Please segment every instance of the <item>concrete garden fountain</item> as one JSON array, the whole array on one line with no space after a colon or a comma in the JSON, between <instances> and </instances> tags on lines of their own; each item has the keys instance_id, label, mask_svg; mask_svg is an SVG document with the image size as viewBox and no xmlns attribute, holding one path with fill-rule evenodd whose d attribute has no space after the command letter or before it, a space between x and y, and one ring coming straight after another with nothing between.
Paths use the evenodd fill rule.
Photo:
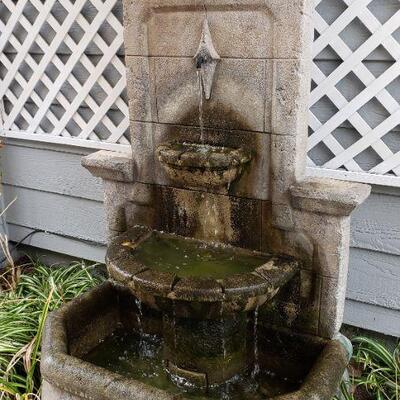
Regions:
<instances>
[{"instance_id":1,"label":"concrete garden fountain","mask_svg":"<svg viewBox=\"0 0 400 400\"><path fill-rule=\"evenodd\" d=\"M342 323L349 249L350 213L370 195L368 185L305 177L311 34L311 0L239 0L124 0L125 46L130 106L132 154L100 151L83 159L83 164L93 175L103 179L109 239L106 259L110 280L51 315L47 321L42 350L43 400L126 399L331 399L337 389L351 355L351 345L339 332Z\"/></svg>"}]
</instances>

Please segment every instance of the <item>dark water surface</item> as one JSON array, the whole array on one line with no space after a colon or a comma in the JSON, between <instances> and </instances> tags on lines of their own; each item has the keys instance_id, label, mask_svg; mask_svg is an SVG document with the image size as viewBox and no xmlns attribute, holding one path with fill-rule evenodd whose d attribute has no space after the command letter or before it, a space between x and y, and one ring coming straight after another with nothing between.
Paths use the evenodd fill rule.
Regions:
<instances>
[{"instance_id":1,"label":"dark water surface","mask_svg":"<svg viewBox=\"0 0 400 400\"><path fill-rule=\"evenodd\" d=\"M149 267L160 271L173 273L181 277L210 277L218 279L222 279L235 274L251 272L256 268L268 261L269 257L255 252L247 251L226 246L204 243L199 241L171 235L163 235L154 232L150 237L142 242L134 251L135 257L143 264Z\"/></svg>"},{"instance_id":2,"label":"dark water surface","mask_svg":"<svg viewBox=\"0 0 400 400\"><path fill-rule=\"evenodd\" d=\"M245 376L237 376L230 382L218 387L210 389L207 394L196 392L191 388L185 387L179 388L172 383L167 376L162 358L162 339L156 336L142 335L121 330L117 330L114 334L102 342L86 356L85 360L96 365L130 378L134 379L174 394L183 393L185 399L198 400L214 399L229 400L259 400L290 392L298 388L298 383L294 384L285 379L280 378L271 373L260 373L257 377Z\"/></svg>"}]
</instances>

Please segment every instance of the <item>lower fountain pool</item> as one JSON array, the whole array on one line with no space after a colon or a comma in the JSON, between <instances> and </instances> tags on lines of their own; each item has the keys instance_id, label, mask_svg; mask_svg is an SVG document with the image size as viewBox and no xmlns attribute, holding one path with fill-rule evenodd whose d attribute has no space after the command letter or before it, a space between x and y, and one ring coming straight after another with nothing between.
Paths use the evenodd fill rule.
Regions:
<instances>
[{"instance_id":1,"label":"lower fountain pool","mask_svg":"<svg viewBox=\"0 0 400 400\"><path fill-rule=\"evenodd\" d=\"M195 400L212 399L235 400L259 400L279 395L297 390L300 386L301 380L278 375L270 371L264 371L255 377L248 371L234 377L224 384L209 387L206 394L202 391L194 388L178 378L172 382L169 378L163 358L163 339L157 335L141 334L137 332L129 332L120 327L85 356L84 360L129 378L137 380L172 394L184 394L185 398Z\"/></svg>"},{"instance_id":2,"label":"lower fountain pool","mask_svg":"<svg viewBox=\"0 0 400 400\"><path fill-rule=\"evenodd\" d=\"M240 330L245 346L245 366L218 384L210 384L209 377L225 367L214 363L213 369L207 370L207 384L195 390L192 385L185 385L184 376L177 377L171 370L171 355L168 351L172 345L170 324L166 324L165 315L138 300L129 289L109 282L105 283L65 305L48 317L42 343L41 369L43 380L42 398L46 400L114 400L118 399L141 400L204 400L208 399L233 400L259 400L263 399L296 400L310 399L331 400L337 389L351 355L351 345L341 336L328 340L266 325L263 307L246 314L243 319L244 331ZM175 334L179 336L181 330L190 325L194 330L193 339L190 343L192 348L188 362L195 358L195 365L200 365L201 355L197 354L201 348L201 336L207 333L214 339L212 351L216 351L224 359L237 355L237 347L228 348L236 342L235 337L220 341L217 332L197 330L202 323L193 319L186 319L178 324ZM232 319L221 315L221 324L214 323L225 332L234 327ZM196 375L196 369L187 376ZM216 356L215 361L221 362L221 358Z\"/></svg>"}]
</instances>

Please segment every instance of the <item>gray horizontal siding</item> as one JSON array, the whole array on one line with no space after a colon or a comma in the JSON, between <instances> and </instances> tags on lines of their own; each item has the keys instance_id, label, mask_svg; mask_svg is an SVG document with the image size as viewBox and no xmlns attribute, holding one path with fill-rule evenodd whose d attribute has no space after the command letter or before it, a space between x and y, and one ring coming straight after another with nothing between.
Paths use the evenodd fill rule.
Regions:
<instances>
[{"instance_id":1,"label":"gray horizontal siding","mask_svg":"<svg viewBox=\"0 0 400 400\"><path fill-rule=\"evenodd\" d=\"M24 244L37 248L81 259L104 263L106 248L103 243L86 242L73 237L69 237L64 234L57 234L50 232L38 232L31 236L26 241L25 239ZM10 223L8 225L8 230L11 240L17 243L32 232L32 228L28 228Z\"/></svg>"},{"instance_id":2,"label":"gray horizontal siding","mask_svg":"<svg viewBox=\"0 0 400 400\"><path fill-rule=\"evenodd\" d=\"M16 197L16 202L11 206L7 213L7 220L10 224L38 229L57 234L58 235L64 235L86 241L97 243L104 243L105 229L103 218L103 208L102 203L98 201L52 193L29 188L23 188L16 186L4 184L5 201L8 203Z\"/></svg>"},{"instance_id":3,"label":"gray horizontal siding","mask_svg":"<svg viewBox=\"0 0 400 400\"><path fill-rule=\"evenodd\" d=\"M102 201L103 196L101 182L80 166L80 158L87 152L53 145L41 145L20 141L10 141L1 154L5 197L8 202L17 196L17 200L7 214L10 236L13 241L18 241L33 229L45 230L45 233L37 233L28 239L27 244L48 250L96 261L103 261L105 252L105 225ZM383 332L387 334L400 335L400 256L400 190L375 188L371 198L355 213L352 224L351 250L345 321L354 325Z\"/></svg>"},{"instance_id":4,"label":"gray horizontal siding","mask_svg":"<svg viewBox=\"0 0 400 400\"><path fill-rule=\"evenodd\" d=\"M82 168L80 164L82 156L89 153L75 149L68 150L68 148L64 146L60 148L54 145L49 145L45 149L43 144L36 144L20 141L18 145L8 144L5 149L1 154L2 158L3 184L32 189L43 192L54 193L73 197L77 197L100 202L103 200L103 192L101 179L94 178L86 169Z\"/></svg>"},{"instance_id":5,"label":"gray horizontal siding","mask_svg":"<svg viewBox=\"0 0 400 400\"><path fill-rule=\"evenodd\" d=\"M87 153L78 149L70 149L64 146L60 148L54 145L46 145L21 141L11 141L1 153L1 168L3 172L3 188L6 205L16 198L15 202L7 212L7 220L9 229L10 239L17 242L32 230L41 230L45 233L36 233L25 243L41 248L77 257L98 261L104 260L105 228L102 185L101 180L92 177L80 164L81 157Z\"/></svg>"},{"instance_id":6,"label":"gray horizontal siding","mask_svg":"<svg viewBox=\"0 0 400 400\"><path fill-rule=\"evenodd\" d=\"M356 248L352 248L350 256L350 267L348 279L348 283L347 298L356 301L395 310L400 310L400 257L379 252Z\"/></svg>"},{"instance_id":7,"label":"gray horizontal siding","mask_svg":"<svg viewBox=\"0 0 400 400\"><path fill-rule=\"evenodd\" d=\"M344 320L346 324L378 332L396 337L400 337L400 311L389 309L383 307L355 301L347 299L346 303Z\"/></svg>"},{"instance_id":8,"label":"gray horizontal siding","mask_svg":"<svg viewBox=\"0 0 400 400\"><path fill-rule=\"evenodd\" d=\"M400 190L393 190L393 194L389 194L377 192L383 189L376 188L373 195L354 213L352 221L352 227L351 246L357 248L370 250L400 256L400 197Z\"/></svg>"}]
</instances>

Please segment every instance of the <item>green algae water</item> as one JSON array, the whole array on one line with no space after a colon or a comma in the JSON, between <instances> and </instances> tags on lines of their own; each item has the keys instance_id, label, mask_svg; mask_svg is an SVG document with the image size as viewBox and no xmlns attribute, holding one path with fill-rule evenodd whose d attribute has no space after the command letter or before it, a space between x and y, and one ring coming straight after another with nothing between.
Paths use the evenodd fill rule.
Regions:
<instances>
[{"instance_id":1,"label":"green algae water","mask_svg":"<svg viewBox=\"0 0 400 400\"><path fill-rule=\"evenodd\" d=\"M248 273L268 261L269 257L258 253L222 245L212 244L176 236L157 233L153 232L150 237L139 244L134 251L135 257L141 263L153 269L165 272L170 272L182 277L209 277L217 279L222 279L235 274Z\"/></svg>"},{"instance_id":2,"label":"green algae water","mask_svg":"<svg viewBox=\"0 0 400 400\"><path fill-rule=\"evenodd\" d=\"M179 387L172 383L167 375L163 359L163 342L160 337L153 335L143 335L133 332L128 332L121 329L116 331L102 342L84 358L84 360L128 378L136 380L173 394L180 394L182 399L195 400L219 399L224 400L261 400L293 391L298 389L299 383L294 383L270 373L261 373L255 378L248 376L237 376L225 384L209 389L207 394L196 392L193 388Z\"/></svg>"}]
</instances>

